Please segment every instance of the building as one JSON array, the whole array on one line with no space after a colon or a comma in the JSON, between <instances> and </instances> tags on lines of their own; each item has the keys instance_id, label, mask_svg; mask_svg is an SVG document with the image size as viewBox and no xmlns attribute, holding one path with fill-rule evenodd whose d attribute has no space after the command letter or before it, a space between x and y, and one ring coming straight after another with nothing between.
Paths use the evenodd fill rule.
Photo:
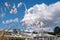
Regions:
<instances>
[{"instance_id":1,"label":"building","mask_svg":"<svg viewBox=\"0 0 60 40\"><path fill-rule=\"evenodd\" d=\"M51 35L47 33L42 33L44 34L40 33L36 34L29 32L21 32L21 34L13 34L13 33L10 35L4 35L9 38L9 40L13 38L25 38L25 40L57 40L57 37L53 35Z\"/></svg>"}]
</instances>

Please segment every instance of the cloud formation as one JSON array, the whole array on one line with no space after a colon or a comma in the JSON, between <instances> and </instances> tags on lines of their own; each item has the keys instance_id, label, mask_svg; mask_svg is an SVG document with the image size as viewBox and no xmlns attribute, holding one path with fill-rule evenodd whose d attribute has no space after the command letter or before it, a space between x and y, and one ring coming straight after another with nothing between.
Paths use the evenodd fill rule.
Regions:
<instances>
[{"instance_id":1,"label":"cloud formation","mask_svg":"<svg viewBox=\"0 0 60 40\"><path fill-rule=\"evenodd\" d=\"M10 4L7 2L5 2L5 6L9 8Z\"/></svg>"},{"instance_id":2,"label":"cloud formation","mask_svg":"<svg viewBox=\"0 0 60 40\"><path fill-rule=\"evenodd\" d=\"M8 24L16 22L18 22L18 18L14 18L16 19L5 20L7 21L2 21L3 24Z\"/></svg>"},{"instance_id":3,"label":"cloud formation","mask_svg":"<svg viewBox=\"0 0 60 40\"><path fill-rule=\"evenodd\" d=\"M60 24L60 2L56 2L56 3L48 5L44 4L46 3L38 4L34 5L33 7L29 8L27 12L29 13L27 14L26 12L24 17L21 21L21 22L25 22L26 25L31 26L31 24L34 25L34 24L36 25L31 27L38 27L38 24L40 28L40 26L45 27L55 27L59 22ZM44 25L41 25L41 21L43 24Z\"/></svg>"},{"instance_id":4,"label":"cloud formation","mask_svg":"<svg viewBox=\"0 0 60 40\"><path fill-rule=\"evenodd\" d=\"M21 7L22 3L23 2L19 2L16 7L16 4L13 4L13 6L7 2L5 2L5 6L10 10L10 14L17 14L18 10L17 12L18 9L17 8Z\"/></svg>"},{"instance_id":5,"label":"cloud formation","mask_svg":"<svg viewBox=\"0 0 60 40\"><path fill-rule=\"evenodd\" d=\"M17 14L17 8L12 9L10 10L10 14Z\"/></svg>"},{"instance_id":6,"label":"cloud formation","mask_svg":"<svg viewBox=\"0 0 60 40\"><path fill-rule=\"evenodd\" d=\"M15 3L10 11L10 14L17 14L17 9Z\"/></svg>"},{"instance_id":7,"label":"cloud formation","mask_svg":"<svg viewBox=\"0 0 60 40\"><path fill-rule=\"evenodd\" d=\"M19 2L17 7L21 7L22 3L21 1L20 4Z\"/></svg>"}]
</instances>

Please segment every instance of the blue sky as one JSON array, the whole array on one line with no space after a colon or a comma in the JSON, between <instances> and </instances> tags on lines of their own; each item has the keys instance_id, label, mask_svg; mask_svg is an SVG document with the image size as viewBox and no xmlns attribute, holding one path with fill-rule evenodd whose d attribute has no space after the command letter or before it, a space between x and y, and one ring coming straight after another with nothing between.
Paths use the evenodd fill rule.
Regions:
<instances>
[{"instance_id":1,"label":"blue sky","mask_svg":"<svg viewBox=\"0 0 60 40\"><path fill-rule=\"evenodd\" d=\"M3 13L5 13L5 16L2 18L0 18L0 29L6 29L10 26L13 26L13 29L15 27L19 29L23 29L22 28L20 21L24 16L25 12L24 14L25 10L24 5L20 6L22 7L17 8L18 11L17 14L10 14L9 12L13 5L15 4L17 6L18 3L21 2L25 3L27 7L27 9L28 9L36 4L40 4L43 3L48 4L46 5L52 4L60 0L0 0L0 15ZM5 21L10 19L14 19L15 18L19 18L19 22L7 24L3 24L2 21ZM10 3L11 7L9 9L4 5L5 3L6 2ZM2 7L2 12L1 10Z\"/></svg>"}]
</instances>

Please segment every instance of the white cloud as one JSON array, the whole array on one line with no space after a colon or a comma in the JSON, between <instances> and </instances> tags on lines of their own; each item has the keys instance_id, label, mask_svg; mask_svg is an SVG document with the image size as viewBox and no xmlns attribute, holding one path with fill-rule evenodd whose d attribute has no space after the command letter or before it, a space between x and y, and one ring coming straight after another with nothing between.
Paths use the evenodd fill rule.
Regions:
<instances>
[{"instance_id":1,"label":"white cloud","mask_svg":"<svg viewBox=\"0 0 60 40\"><path fill-rule=\"evenodd\" d=\"M10 14L17 14L17 8L12 9L10 10Z\"/></svg>"},{"instance_id":2,"label":"white cloud","mask_svg":"<svg viewBox=\"0 0 60 40\"><path fill-rule=\"evenodd\" d=\"M17 9L15 3L10 11L10 14L17 14Z\"/></svg>"},{"instance_id":3,"label":"white cloud","mask_svg":"<svg viewBox=\"0 0 60 40\"><path fill-rule=\"evenodd\" d=\"M18 22L18 18L16 18L12 21L14 22Z\"/></svg>"},{"instance_id":4,"label":"white cloud","mask_svg":"<svg viewBox=\"0 0 60 40\"><path fill-rule=\"evenodd\" d=\"M28 14L25 14L24 18L20 21L23 22L25 21L25 24L31 26L31 24L37 23L37 21L39 21L38 24L41 26L39 23L40 22L41 23L42 22L43 23L42 27L55 27L57 23L58 24L60 22L59 18L60 20L60 2L55 2L57 3L51 4L49 6L43 3L41 4L37 4L32 7L28 9ZM32 27L34 27L33 25ZM36 25L35 27L37 27Z\"/></svg>"},{"instance_id":5,"label":"white cloud","mask_svg":"<svg viewBox=\"0 0 60 40\"><path fill-rule=\"evenodd\" d=\"M4 24L9 24L13 22L13 23L18 22L18 18L14 18L16 19L11 19L4 21L1 22Z\"/></svg>"},{"instance_id":6,"label":"white cloud","mask_svg":"<svg viewBox=\"0 0 60 40\"><path fill-rule=\"evenodd\" d=\"M10 14L17 14L17 8L15 4L12 6L12 9L10 9ZM10 7L11 7L9 3L7 2L5 2L5 6L9 8Z\"/></svg>"},{"instance_id":7,"label":"white cloud","mask_svg":"<svg viewBox=\"0 0 60 40\"><path fill-rule=\"evenodd\" d=\"M17 8L15 8L14 11L15 15L17 12Z\"/></svg>"},{"instance_id":8,"label":"white cloud","mask_svg":"<svg viewBox=\"0 0 60 40\"><path fill-rule=\"evenodd\" d=\"M43 31L52 32L53 32L53 28L49 27L42 28L32 27L27 27L26 30L28 31L32 30L32 32L35 31L40 32L43 28Z\"/></svg>"},{"instance_id":9,"label":"white cloud","mask_svg":"<svg viewBox=\"0 0 60 40\"><path fill-rule=\"evenodd\" d=\"M20 4L19 2L17 7L21 7L22 3L21 1Z\"/></svg>"},{"instance_id":10,"label":"white cloud","mask_svg":"<svg viewBox=\"0 0 60 40\"><path fill-rule=\"evenodd\" d=\"M11 9L10 11L11 15L13 13L13 9Z\"/></svg>"},{"instance_id":11,"label":"white cloud","mask_svg":"<svg viewBox=\"0 0 60 40\"><path fill-rule=\"evenodd\" d=\"M13 9L17 7L16 6L14 3L13 8Z\"/></svg>"},{"instance_id":12,"label":"white cloud","mask_svg":"<svg viewBox=\"0 0 60 40\"><path fill-rule=\"evenodd\" d=\"M5 6L8 7L11 5L7 2L5 2Z\"/></svg>"}]
</instances>

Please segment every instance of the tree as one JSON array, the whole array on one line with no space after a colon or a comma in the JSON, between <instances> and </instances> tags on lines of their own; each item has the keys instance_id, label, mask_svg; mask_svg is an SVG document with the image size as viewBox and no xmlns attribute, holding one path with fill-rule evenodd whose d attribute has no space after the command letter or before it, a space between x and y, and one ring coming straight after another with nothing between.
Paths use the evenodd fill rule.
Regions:
<instances>
[{"instance_id":1,"label":"tree","mask_svg":"<svg viewBox=\"0 0 60 40\"><path fill-rule=\"evenodd\" d=\"M17 31L17 29L13 29L14 34L15 34L19 33Z\"/></svg>"},{"instance_id":2,"label":"tree","mask_svg":"<svg viewBox=\"0 0 60 40\"><path fill-rule=\"evenodd\" d=\"M59 26L57 26L54 28L54 32L57 36L60 32L60 30Z\"/></svg>"}]
</instances>

